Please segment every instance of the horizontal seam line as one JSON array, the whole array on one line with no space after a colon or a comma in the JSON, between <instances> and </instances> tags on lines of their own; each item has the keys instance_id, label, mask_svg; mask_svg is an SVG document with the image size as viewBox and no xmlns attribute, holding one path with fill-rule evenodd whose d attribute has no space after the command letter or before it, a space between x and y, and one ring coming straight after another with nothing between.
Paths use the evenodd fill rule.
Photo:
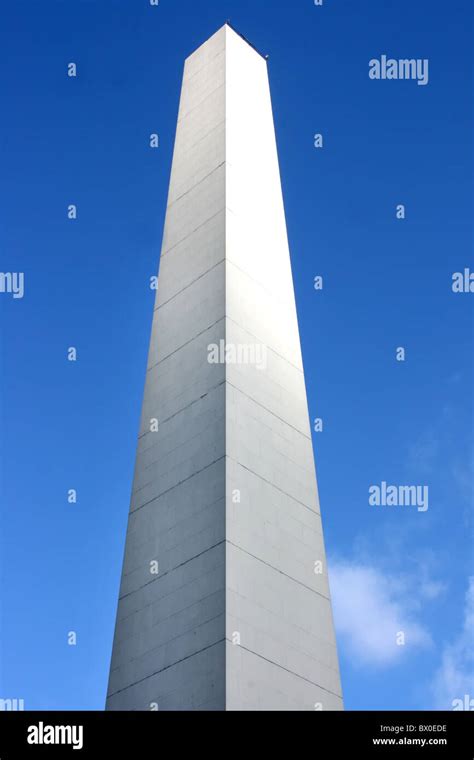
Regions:
<instances>
[{"instance_id":1,"label":"horizontal seam line","mask_svg":"<svg viewBox=\"0 0 474 760\"><path fill-rule=\"evenodd\" d=\"M224 160L204 177L200 180L188 190L181 195L176 198L170 203L167 206L166 212L168 213L169 209L171 209L175 204L187 195L192 192L197 188L211 176L220 168L225 165L226 161Z\"/></svg>"},{"instance_id":2,"label":"horizontal seam line","mask_svg":"<svg viewBox=\"0 0 474 760\"><path fill-rule=\"evenodd\" d=\"M116 629L121 624L132 617L138 613L148 609L153 604L157 602L162 602L169 597L177 594L181 592L189 583L193 583L196 579L192 579L178 588L174 589L152 601L147 603L140 606L139 610L134 610L128 614L116 619ZM206 599L214 594L225 590L225 587L222 587L222 589L218 589L213 593L202 598L200 601L202 601L202 599ZM206 571L203 575L199 576L201 579L210 573L215 571L215 567L210 570ZM177 613L174 613L166 618L164 618L162 622L166 621ZM208 506L214 506L212 504ZM220 565L215 566L220 567ZM144 588L143 586L139 588ZM129 593L134 593L133 591ZM224 563L221 564L224 565Z\"/></svg>"},{"instance_id":3,"label":"horizontal seam line","mask_svg":"<svg viewBox=\"0 0 474 760\"><path fill-rule=\"evenodd\" d=\"M217 216L225 211L225 205L224 207L211 216L195 228L187 235L185 236L172 246L169 248L162 250L161 254L160 259L167 255L175 248L181 244L196 232Z\"/></svg>"},{"instance_id":4,"label":"horizontal seam line","mask_svg":"<svg viewBox=\"0 0 474 760\"><path fill-rule=\"evenodd\" d=\"M274 661L269 659L258 653L240 644L239 647L250 653L251 653L269 663L276 666L300 679L305 681L310 684L319 688L328 693L341 699L342 699L342 695L336 693L324 687L297 673ZM228 638L229 643L232 643Z\"/></svg>"},{"instance_id":5,"label":"horizontal seam line","mask_svg":"<svg viewBox=\"0 0 474 760\"><path fill-rule=\"evenodd\" d=\"M292 500L305 508L313 514L315 514L321 517L321 513L304 503L297 499L293 496L259 474L232 457L227 454L225 456L239 466L251 473L255 476L259 478Z\"/></svg>"},{"instance_id":6,"label":"horizontal seam line","mask_svg":"<svg viewBox=\"0 0 474 760\"><path fill-rule=\"evenodd\" d=\"M297 428L292 425L274 412L264 405L259 402L251 396L235 385L228 380L226 380L229 386L230 386L243 395L258 406L266 411L274 417L293 430L299 434L308 441L312 441L311 437L307 435Z\"/></svg>"},{"instance_id":7,"label":"horizontal seam line","mask_svg":"<svg viewBox=\"0 0 474 760\"><path fill-rule=\"evenodd\" d=\"M147 676L133 683L128 686L118 690L108 695L107 699L108 699L126 690L131 688L136 685L145 681L154 676L159 674L176 665L189 659L194 656L203 652L211 648L216 645L225 641L225 638L221 638L215 642L201 649L196 651L177 661L159 670L154 672Z\"/></svg>"},{"instance_id":8,"label":"horizontal seam line","mask_svg":"<svg viewBox=\"0 0 474 760\"><path fill-rule=\"evenodd\" d=\"M268 346L267 347L269 350L299 372L299 373L304 375L304 371L296 365L294 364L285 357L272 348ZM255 334L251 332L245 327L228 315L226 313L226 318L234 324L239 327L253 337L258 341L261 340Z\"/></svg>"},{"instance_id":9,"label":"horizontal seam line","mask_svg":"<svg viewBox=\"0 0 474 760\"><path fill-rule=\"evenodd\" d=\"M147 373L156 367L162 362L169 358L186 346L193 342L197 338L203 335L220 322L225 319L225 316L222 316L213 323L205 328L200 332L195 335L190 339L172 351L161 359L156 363L147 368Z\"/></svg>"},{"instance_id":10,"label":"horizontal seam line","mask_svg":"<svg viewBox=\"0 0 474 760\"><path fill-rule=\"evenodd\" d=\"M178 291L172 296L154 309L154 313L158 312L161 308L171 302L175 298L193 285L208 274L225 261L225 257L197 277L191 282Z\"/></svg>"},{"instance_id":11,"label":"horizontal seam line","mask_svg":"<svg viewBox=\"0 0 474 760\"><path fill-rule=\"evenodd\" d=\"M158 575L154 578L138 588L123 595L119 597L119 602L124 599L133 594L149 586L150 584L162 579L168 575L173 572L199 557L217 547L223 543L225 543L225 539L222 540L191 557L167 571L164 573Z\"/></svg>"},{"instance_id":12,"label":"horizontal seam line","mask_svg":"<svg viewBox=\"0 0 474 760\"><path fill-rule=\"evenodd\" d=\"M143 657L156 653L165 646L192 632L198 631L201 628L209 623L219 619L224 615L224 611L204 620L197 625L193 623L189 628L182 630L176 635L166 639L160 644L151 649L140 653L137 657L132 657L129 663L133 663L138 661ZM189 608L184 608L184 610L179 610L161 621L148 628L148 632L152 632L158 626L166 622L170 621L170 619L179 615ZM224 592L224 588L207 596L190 606L195 606L215 595ZM120 664L109 671L114 672L120 669ZM123 622L137 613L133 613L129 616L123 618L121 622ZM127 637L118 643L127 642L130 637ZM148 606L140 610L149 608Z\"/></svg>"},{"instance_id":13,"label":"horizontal seam line","mask_svg":"<svg viewBox=\"0 0 474 760\"><path fill-rule=\"evenodd\" d=\"M210 63L215 61L215 59L222 55L226 53L226 47L224 46L216 53L211 57L207 59L206 63L205 63L193 73L188 76L183 76L183 83L191 80L205 69ZM185 63L189 66L188 60L190 63L192 59L196 54L200 48L198 48L194 51L185 59Z\"/></svg>"},{"instance_id":14,"label":"horizontal seam line","mask_svg":"<svg viewBox=\"0 0 474 760\"><path fill-rule=\"evenodd\" d=\"M226 261L234 267L246 277L259 286L269 295L272 300L276 299L283 305L296 309L294 294L293 295L293 299L287 300L276 297L275 293L266 288L264 284L250 275L246 270L241 267L234 261L228 256Z\"/></svg>"},{"instance_id":15,"label":"horizontal seam line","mask_svg":"<svg viewBox=\"0 0 474 760\"><path fill-rule=\"evenodd\" d=\"M153 460L142 469L142 475L145 477L150 477L150 470L155 472L155 478L144 483L138 487L133 489L132 496L139 493L152 484L156 479L156 470L157 466L182 449L183 445L192 444L204 434L213 429L217 422L225 422L225 415L223 414L215 419L214 419L203 429L191 437L186 439L184 443L180 443L172 448L167 448L164 453L157 452L158 458ZM158 478L160 479L165 476L171 470L165 470L165 472L158 473ZM189 458L181 462L179 467L184 467ZM153 445L143 452L143 453L153 450Z\"/></svg>"},{"instance_id":16,"label":"horizontal seam line","mask_svg":"<svg viewBox=\"0 0 474 760\"><path fill-rule=\"evenodd\" d=\"M222 460L225 459L225 455L223 455L199 470L193 473L164 491L158 494L147 502L132 510L130 510L130 515L134 514L143 508L159 498L173 490L197 475L203 472L210 467Z\"/></svg>"},{"instance_id":17,"label":"horizontal seam line","mask_svg":"<svg viewBox=\"0 0 474 760\"><path fill-rule=\"evenodd\" d=\"M210 97L226 86L226 81L219 85L209 92L206 96L190 109L186 111L180 115L178 112L178 117L177 124L178 124L185 119L197 109L201 107ZM184 85L184 79L183 82Z\"/></svg>"},{"instance_id":18,"label":"horizontal seam line","mask_svg":"<svg viewBox=\"0 0 474 760\"><path fill-rule=\"evenodd\" d=\"M249 552L242 547L232 542L227 539L227 543L231 545L270 568L303 587L318 595L325 600L330 601L329 597L308 586L302 582L284 572L278 568L272 565L264 560Z\"/></svg>"},{"instance_id":19,"label":"horizontal seam line","mask_svg":"<svg viewBox=\"0 0 474 760\"><path fill-rule=\"evenodd\" d=\"M226 119L224 118L223 120L217 123L212 127L201 137L193 143L188 143L189 147L185 150L180 147L179 151L180 155L180 162L174 162L174 154L173 157L173 162L179 167L182 159L182 164L186 164L185 157L186 157L193 153L197 146L219 128L226 124Z\"/></svg>"},{"instance_id":20,"label":"horizontal seam line","mask_svg":"<svg viewBox=\"0 0 474 760\"><path fill-rule=\"evenodd\" d=\"M225 379L207 389L206 392L189 402L186 406L182 407L166 418L159 420L159 425L163 425L171 420L176 416L180 414L188 409L192 406L200 401L212 392L218 388L226 382ZM145 453L153 448L153 446L151 446L138 452L137 451L137 456ZM150 435L151 431L148 431L138 436L139 441L143 439L148 435Z\"/></svg>"}]
</instances>

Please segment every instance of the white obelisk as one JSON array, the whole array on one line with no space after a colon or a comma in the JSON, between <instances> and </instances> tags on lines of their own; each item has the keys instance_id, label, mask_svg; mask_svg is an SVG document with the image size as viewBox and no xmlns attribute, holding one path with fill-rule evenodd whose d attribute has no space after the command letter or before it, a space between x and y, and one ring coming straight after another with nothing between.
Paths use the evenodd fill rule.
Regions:
<instances>
[{"instance_id":1,"label":"white obelisk","mask_svg":"<svg viewBox=\"0 0 474 760\"><path fill-rule=\"evenodd\" d=\"M227 23L186 60L180 103L138 445L108 691L107 710L329 710L343 708L308 411L269 88L266 60Z\"/></svg>"}]
</instances>

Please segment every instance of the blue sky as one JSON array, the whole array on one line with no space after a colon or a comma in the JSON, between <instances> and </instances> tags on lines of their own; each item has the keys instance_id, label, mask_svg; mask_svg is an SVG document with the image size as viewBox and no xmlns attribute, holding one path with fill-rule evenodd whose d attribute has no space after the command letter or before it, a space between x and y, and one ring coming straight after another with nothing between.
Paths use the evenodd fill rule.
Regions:
<instances>
[{"instance_id":1,"label":"blue sky","mask_svg":"<svg viewBox=\"0 0 474 760\"><path fill-rule=\"evenodd\" d=\"M346 709L450 709L452 700L474 692L473 433L473 294L451 292L452 273L474 267L472 252L472 87L470 1L392 0L327 0L318 8L310 0L264 2L260 0L163 0L154 8L145 0L53 0L18 2L4 2L0 40L2 111L2 146L0 250L2 272L25 272L24 298L0 293L1 697L24 698L26 709L102 709L104 705L153 301L147 282L157 268L184 58L228 19L269 58L269 69L311 418L323 417L325 429L314 440ZM369 80L368 61L382 56L429 59L429 83ZM368 487L381 482L429 486L429 509L368 506ZM78 362L66 361L67 347L77 346ZM67 78L67 63L77 62L78 77ZM159 133L160 148L148 148L151 132ZM76 203L79 218L67 220L66 208ZM406 219L396 220L396 204L406 204ZM77 505L66 502L69 488L78 489ZM314 148L313 134L323 133L324 149ZM314 291L314 276L324 276L324 290ZM67 646L67 632L77 631L77 646ZM406 348L406 361L395 361L396 347ZM395 645L394 632L405 632L405 646Z\"/></svg>"}]
</instances>

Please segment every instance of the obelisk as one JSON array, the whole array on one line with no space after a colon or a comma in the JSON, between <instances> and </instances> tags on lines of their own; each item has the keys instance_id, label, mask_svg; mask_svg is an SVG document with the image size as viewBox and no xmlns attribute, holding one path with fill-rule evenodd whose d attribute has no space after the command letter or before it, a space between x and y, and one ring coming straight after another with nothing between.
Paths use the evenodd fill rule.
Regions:
<instances>
[{"instance_id":1,"label":"obelisk","mask_svg":"<svg viewBox=\"0 0 474 760\"><path fill-rule=\"evenodd\" d=\"M107 698L107 710L342 710L342 697L308 411L266 60L227 23L186 60L180 101L134 477Z\"/></svg>"}]
</instances>

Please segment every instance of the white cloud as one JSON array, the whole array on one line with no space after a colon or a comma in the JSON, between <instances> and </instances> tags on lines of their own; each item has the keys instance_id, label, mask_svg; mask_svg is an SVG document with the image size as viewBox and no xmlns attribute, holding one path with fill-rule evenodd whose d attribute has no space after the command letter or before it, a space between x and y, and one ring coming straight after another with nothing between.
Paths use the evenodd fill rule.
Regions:
<instances>
[{"instance_id":1,"label":"white cloud","mask_svg":"<svg viewBox=\"0 0 474 760\"><path fill-rule=\"evenodd\" d=\"M442 586L421 584L419 580L400 575L390 576L366 562L330 562L330 582L336 629L341 649L350 657L354 665L390 666L415 649L430 646L432 642L430 634L418 619L422 598L432 598L442 591ZM397 644L397 637L400 632L404 634L405 646Z\"/></svg>"},{"instance_id":2,"label":"white cloud","mask_svg":"<svg viewBox=\"0 0 474 760\"><path fill-rule=\"evenodd\" d=\"M463 699L465 695L469 695L471 699L474 698L474 576L469 578L468 590L466 594L463 625L461 632L451 643L446 645L443 651L440 666L434 677L432 685L436 708L443 709L452 709L454 699Z\"/></svg>"}]
</instances>

